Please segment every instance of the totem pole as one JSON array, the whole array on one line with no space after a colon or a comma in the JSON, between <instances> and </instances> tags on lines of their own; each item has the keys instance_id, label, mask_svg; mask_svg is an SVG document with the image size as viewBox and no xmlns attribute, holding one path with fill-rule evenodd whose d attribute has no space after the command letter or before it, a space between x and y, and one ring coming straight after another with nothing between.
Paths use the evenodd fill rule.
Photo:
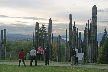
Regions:
<instances>
[{"instance_id":1,"label":"totem pole","mask_svg":"<svg viewBox=\"0 0 108 72\"><path fill-rule=\"evenodd\" d=\"M52 27L52 21L50 17L49 21L48 30L48 41L50 52L50 60L52 60L52 52L51 43L51 39Z\"/></svg>"}]
</instances>

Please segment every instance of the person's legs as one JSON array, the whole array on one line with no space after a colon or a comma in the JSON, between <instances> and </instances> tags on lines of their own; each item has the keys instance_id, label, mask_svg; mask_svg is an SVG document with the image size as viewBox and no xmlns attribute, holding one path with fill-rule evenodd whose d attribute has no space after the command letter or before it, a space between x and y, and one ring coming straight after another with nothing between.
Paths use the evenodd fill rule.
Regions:
<instances>
[{"instance_id":1,"label":"person's legs","mask_svg":"<svg viewBox=\"0 0 108 72\"><path fill-rule=\"evenodd\" d=\"M47 65L47 57L45 55L45 65Z\"/></svg>"},{"instance_id":2,"label":"person's legs","mask_svg":"<svg viewBox=\"0 0 108 72\"><path fill-rule=\"evenodd\" d=\"M26 66L23 58L22 61L24 65L25 66Z\"/></svg>"},{"instance_id":3,"label":"person's legs","mask_svg":"<svg viewBox=\"0 0 108 72\"><path fill-rule=\"evenodd\" d=\"M71 66L73 62L72 59L72 55L71 57Z\"/></svg>"},{"instance_id":4,"label":"person's legs","mask_svg":"<svg viewBox=\"0 0 108 72\"><path fill-rule=\"evenodd\" d=\"M42 54L38 53L38 60L42 60L40 58L40 55Z\"/></svg>"},{"instance_id":5,"label":"person's legs","mask_svg":"<svg viewBox=\"0 0 108 72\"><path fill-rule=\"evenodd\" d=\"M77 57L75 57L75 65L77 61Z\"/></svg>"},{"instance_id":6,"label":"person's legs","mask_svg":"<svg viewBox=\"0 0 108 72\"><path fill-rule=\"evenodd\" d=\"M78 66L78 57L76 57L76 63Z\"/></svg>"},{"instance_id":7,"label":"person's legs","mask_svg":"<svg viewBox=\"0 0 108 72\"><path fill-rule=\"evenodd\" d=\"M75 66L75 56L73 56L73 63Z\"/></svg>"},{"instance_id":8,"label":"person's legs","mask_svg":"<svg viewBox=\"0 0 108 72\"><path fill-rule=\"evenodd\" d=\"M47 63L49 66L49 55L47 58Z\"/></svg>"},{"instance_id":9,"label":"person's legs","mask_svg":"<svg viewBox=\"0 0 108 72\"><path fill-rule=\"evenodd\" d=\"M19 64L18 67L20 67L21 60L19 60Z\"/></svg>"},{"instance_id":10,"label":"person's legs","mask_svg":"<svg viewBox=\"0 0 108 72\"><path fill-rule=\"evenodd\" d=\"M32 66L33 59L33 55L32 57L31 55L30 66Z\"/></svg>"},{"instance_id":11,"label":"person's legs","mask_svg":"<svg viewBox=\"0 0 108 72\"><path fill-rule=\"evenodd\" d=\"M74 65L74 56L72 56L72 65Z\"/></svg>"},{"instance_id":12,"label":"person's legs","mask_svg":"<svg viewBox=\"0 0 108 72\"><path fill-rule=\"evenodd\" d=\"M49 64L49 57L47 57L46 60L46 64L50 65Z\"/></svg>"},{"instance_id":13,"label":"person's legs","mask_svg":"<svg viewBox=\"0 0 108 72\"><path fill-rule=\"evenodd\" d=\"M35 62L35 66L37 66L37 58L38 57L34 56Z\"/></svg>"}]
</instances>

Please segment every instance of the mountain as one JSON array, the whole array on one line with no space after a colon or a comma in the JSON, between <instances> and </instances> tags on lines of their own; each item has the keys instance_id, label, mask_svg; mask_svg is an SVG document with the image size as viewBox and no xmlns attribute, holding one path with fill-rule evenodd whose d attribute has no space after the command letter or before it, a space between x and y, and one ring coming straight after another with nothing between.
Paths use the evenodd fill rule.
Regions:
<instances>
[{"instance_id":1,"label":"mountain","mask_svg":"<svg viewBox=\"0 0 108 72\"><path fill-rule=\"evenodd\" d=\"M20 40L24 41L31 40L34 38L30 35L26 35L18 34L6 34L6 40L14 40L12 41ZM101 36L102 37L104 33L98 33L97 36L98 43L100 43L101 40ZM66 35L62 35L61 38L61 43L65 43ZM53 36L53 41L57 41L57 36ZM84 39L84 35L82 33L81 35L81 39L83 40ZM69 36L66 37L69 38ZM1 38L1 34L0 36ZM68 40L68 39L67 38L67 40Z\"/></svg>"},{"instance_id":2,"label":"mountain","mask_svg":"<svg viewBox=\"0 0 108 72\"><path fill-rule=\"evenodd\" d=\"M101 39L104 34L105 33L99 33L98 32L97 37L98 44L100 44ZM81 38L83 41L84 37L84 34L81 34ZM64 39L66 39L66 35L64 35L60 36ZM69 35L67 35L67 38L69 38Z\"/></svg>"}]
</instances>

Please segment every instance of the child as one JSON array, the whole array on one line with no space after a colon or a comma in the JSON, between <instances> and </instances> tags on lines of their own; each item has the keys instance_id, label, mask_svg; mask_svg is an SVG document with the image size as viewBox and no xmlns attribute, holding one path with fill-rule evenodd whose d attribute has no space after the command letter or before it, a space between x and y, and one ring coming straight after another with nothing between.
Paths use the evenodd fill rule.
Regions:
<instances>
[{"instance_id":1,"label":"child","mask_svg":"<svg viewBox=\"0 0 108 72\"><path fill-rule=\"evenodd\" d=\"M24 60L24 52L22 48L18 55L19 61L19 66L17 67L20 67L21 59L24 65L25 66L26 66Z\"/></svg>"}]
</instances>

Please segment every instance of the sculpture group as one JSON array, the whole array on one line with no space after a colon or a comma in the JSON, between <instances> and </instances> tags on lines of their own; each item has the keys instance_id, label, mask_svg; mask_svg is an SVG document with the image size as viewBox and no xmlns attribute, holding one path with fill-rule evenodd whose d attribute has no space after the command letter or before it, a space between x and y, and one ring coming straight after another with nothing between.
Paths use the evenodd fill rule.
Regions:
<instances>
[{"instance_id":1,"label":"sculpture group","mask_svg":"<svg viewBox=\"0 0 108 72\"><path fill-rule=\"evenodd\" d=\"M92 8L92 18L90 22L88 19L88 23L87 21L84 32L84 40L81 39L81 32L78 31L78 29L75 25L75 21L74 20L74 25L72 19L72 14L69 14L69 42L67 39L67 35L68 33L66 28L66 42L65 57L65 61L69 61L70 59L71 51L73 47L74 49L76 45L77 46L79 51L79 53L84 53L84 61L92 62L96 62L97 60L98 52L98 48L97 33L97 8L95 4ZM52 25L52 21L50 17L49 21L48 30L48 34L46 35L44 34L42 38L43 44L44 45L42 45L44 49L44 46L46 46L47 43L49 45L50 53L50 60L52 60L52 46L53 38L52 27L53 29ZM6 29L4 29L4 33L3 35L3 30L1 30L1 38L0 53L0 59L5 59L6 51ZM39 39L40 35L39 34L39 24L37 21L35 27L35 32L33 34L33 47L37 48L35 49L37 50L37 49L40 45L39 45L40 43L39 44L40 39L39 41L40 37ZM59 34L57 40L58 50L57 54L58 60L56 61L61 61L61 57L60 59L61 56L60 53L61 55L60 51L61 53L60 42L61 37Z\"/></svg>"}]
</instances>

